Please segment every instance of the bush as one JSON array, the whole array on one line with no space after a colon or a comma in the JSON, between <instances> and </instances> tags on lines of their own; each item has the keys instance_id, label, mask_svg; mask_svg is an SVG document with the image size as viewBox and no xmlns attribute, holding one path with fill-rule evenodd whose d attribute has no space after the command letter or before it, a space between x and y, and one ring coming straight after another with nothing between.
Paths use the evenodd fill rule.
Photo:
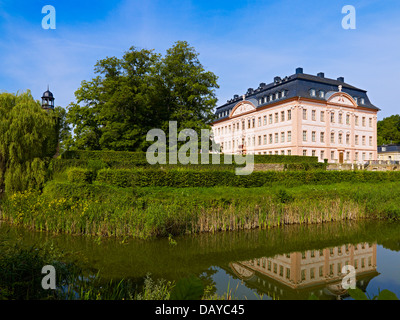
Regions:
<instances>
[{"instance_id":1,"label":"bush","mask_svg":"<svg viewBox=\"0 0 400 320\"><path fill-rule=\"evenodd\" d=\"M120 187L131 187L133 184L133 178L138 170L122 169L104 169L98 171L96 181L102 183L104 183Z\"/></svg>"},{"instance_id":2,"label":"bush","mask_svg":"<svg viewBox=\"0 0 400 320\"><path fill-rule=\"evenodd\" d=\"M62 173L68 169L71 168L87 168L88 164L88 160L74 159L67 159L55 158L57 159L52 159L49 166L49 170L52 176L54 177L54 175Z\"/></svg>"},{"instance_id":3,"label":"bush","mask_svg":"<svg viewBox=\"0 0 400 320\"><path fill-rule=\"evenodd\" d=\"M147 161L145 152L110 151L85 151L67 151L62 154L62 159L74 160L100 160L106 163L111 164L129 162L138 166L149 165ZM275 155L254 155L254 159L255 163L318 163L318 157L297 156ZM224 155L220 154L220 165L224 164ZM216 155L209 154L209 163L212 164L212 157ZM201 164L201 154L198 154L198 164ZM168 164L168 154L164 154L166 161ZM232 157L234 163L234 156L233 158Z\"/></svg>"},{"instance_id":4,"label":"bush","mask_svg":"<svg viewBox=\"0 0 400 320\"><path fill-rule=\"evenodd\" d=\"M68 181L74 183L78 183L83 184L88 183L92 183L95 177L95 172L92 170L80 168L70 168L67 173Z\"/></svg>"},{"instance_id":5,"label":"bush","mask_svg":"<svg viewBox=\"0 0 400 320\"><path fill-rule=\"evenodd\" d=\"M368 182L391 181L398 181L400 177L400 172L378 172L356 171L324 171L320 170L304 171L273 171L255 172L246 176L240 176L236 175L234 170L207 170L173 169L164 170L156 169L107 169L98 171L97 182L123 187L142 186L197 187L229 186L236 187L259 187L273 185L281 185L290 187L298 185L309 184L327 184L345 182Z\"/></svg>"},{"instance_id":6,"label":"bush","mask_svg":"<svg viewBox=\"0 0 400 320\"><path fill-rule=\"evenodd\" d=\"M68 182L59 182L53 181L48 183L43 190L43 195L49 199L60 199L58 198L72 199L72 201L85 200L89 200L110 201L110 195L112 195L112 198L125 198L131 196L131 192L127 189L123 189L116 187L108 185L94 184L84 184L84 185Z\"/></svg>"}]
</instances>

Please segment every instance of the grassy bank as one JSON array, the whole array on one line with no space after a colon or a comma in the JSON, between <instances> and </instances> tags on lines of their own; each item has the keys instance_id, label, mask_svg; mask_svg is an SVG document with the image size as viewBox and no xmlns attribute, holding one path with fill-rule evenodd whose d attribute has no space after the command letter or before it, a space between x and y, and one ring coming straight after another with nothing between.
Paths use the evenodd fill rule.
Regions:
<instances>
[{"instance_id":1,"label":"grassy bank","mask_svg":"<svg viewBox=\"0 0 400 320\"><path fill-rule=\"evenodd\" d=\"M150 187L124 188L99 184L77 184L53 181L46 186L42 193L31 191L10 195L3 199L1 219L33 229L59 233L146 238L151 237L193 233L251 229L258 228L262 229L287 224L308 224L342 220L373 219L398 219L400 215L400 184L393 182L361 183L344 183L324 185L302 185L289 188L278 186L251 188L229 187L194 188Z\"/></svg>"}]
</instances>

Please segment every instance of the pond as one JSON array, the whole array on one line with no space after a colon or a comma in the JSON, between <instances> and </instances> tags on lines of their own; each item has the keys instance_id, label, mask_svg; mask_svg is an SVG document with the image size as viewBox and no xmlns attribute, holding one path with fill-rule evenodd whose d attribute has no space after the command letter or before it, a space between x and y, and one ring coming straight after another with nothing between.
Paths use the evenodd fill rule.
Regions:
<instances>
[{"instance_id":1,"label":"pond","mask_svg":"<svg viewBox=\"0 0 400 320\"><path fill-rule=\"evenodd\" d=\"M342 288L342 267L346 265L355 266L357 286L365 291L371 297L378 294L380 290L388 289L400 297L400 223L377 221L359 221L353 222L330 223L318 225L297 225L261 230L192 235L174 237L172 241L168 239L143 240L104 238L62 235L53 235L12 227L4 223L0 224L0 236L5 236L10 240L29 245L50 242L56 247L67 252L73 252L95 272L99 271L103 279L115 279L130 278L141 284L149 273L153 279L162 278L169 280L176 280L193 274L199 277L219 295L226 293L229 289L235 299L257 299L304 300L313 294L321 299L349 299L347 291Z\"/></svg>"}]
</instances>

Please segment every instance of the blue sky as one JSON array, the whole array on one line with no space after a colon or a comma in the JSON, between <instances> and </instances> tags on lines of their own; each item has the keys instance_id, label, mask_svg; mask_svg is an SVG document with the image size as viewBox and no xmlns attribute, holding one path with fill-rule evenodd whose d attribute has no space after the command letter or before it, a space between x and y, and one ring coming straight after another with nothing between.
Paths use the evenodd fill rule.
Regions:
<instances>
[{"instance_id":1,"label":"blue sky","mask_svg":"<svg viewBox=\"0 0 400 320\"><path fill-rule=\"evenodd\" d=\"M292 75L297 67L303 67L305 73L315 74L325 71L325 76L331 78L344 77L346 82L366 90L372 103L381 108L379 119L399 112L396 99L400 66L400 0L364 0L360 1L300 0L261 1L157 0L128 1L92 0L71 1L57 0L0 0L0 91L15 92L30 89L37 100L49 84L56 98L56 104L65 107L74 100L74 93L79 87L82 80L89 80L94 76L93 69L97 60L110 56L120 57L132 46L151 49L164 54L177 40L186 40L199 52L202 64L219 77L217 95L221 104L236 94L242 94L250 87L257 87L260 82L271 83L274 76ZM346 30L342 28L342 7L346 5L352 5L356 8L357 20L356 30ZM56 30L44 30L40 24L44 16L41 12L44 5L53 5L56 10Z\"/></svg>"}]
</instances>

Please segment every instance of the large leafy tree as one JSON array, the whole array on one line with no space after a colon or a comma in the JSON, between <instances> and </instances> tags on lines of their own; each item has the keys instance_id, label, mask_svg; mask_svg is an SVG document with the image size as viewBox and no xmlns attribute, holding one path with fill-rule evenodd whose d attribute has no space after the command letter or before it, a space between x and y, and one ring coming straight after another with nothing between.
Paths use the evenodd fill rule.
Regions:
<instances>
[{"instance_id":1,"label":"large leafy tree","mask_svg":"<svg viewBox=\"0 0 400 320\"><path fill-rule=\"evenodd\" d=\"M384 120L378 121L377 129L378 133L378 145L389 144L400 144L400 115L392 115L392 116L382 119Z\"/></svg>"},{"instance_id":2,"label":"large leafy tree","mask_svg":"<svg viewBox=\"0 0 400 320\"><path fill-rule=\"evenodd\" d=\"M76 102L69 105L66 121L74 127L74 134L71 149L142 151L150 144L146 140L146 135L149 130L155 128L167 129L169 121L178 121L178 129L189 128L195 129L199 133L201 128L208 128L213 117L212 109L216 106L215 88L218 88L216 76L211 72L205 70L198 58L198 53L185 42L177 42L163 57L152 50L142 50L132 47L121 58L111 57L98 61L94 68L97 76L90 81L83 81L80 88L75 92Z\"/></svg>"},{"instance_id":3,"label":"large leafy tree","mask_svg":"<svg viewBox=\"0 0 400 320\"><path fill-rule=\"evenodd\" d=\"M46 160L51 158L55 154L57 146L57 115L52 112L47 112L41 108L40 103L34 100L30 92L15 94L5 93L0 94L0 189L4 189L8 192L17 191L21 191L30 188L40 188L43 184L46 178L47 166Z\"/></svg>"},{"instance_id":4,"label":"large leafy tree","mask_svg":"<svg viewBox=\"0 0 400 320\"><path fill-rule=\"evenodd\" d=\"M198 57L199 55L194 48L189 46L187 42L177 42L172 48L168 49L166 55L159 64L157 70L159 73L156 79L161 82L154 88L162 94L158 94L161 101L157 102L164 107L164 121L172 120L178 122L178 129L190 128L196 130L199 134L201 129L209 128L210 123L214 118L213 109L216 105L217 101L215 94L215 89L218 88L217 81L217 76L210 71L206 71L200 62Z\"/></svg>"}]
</instances>

